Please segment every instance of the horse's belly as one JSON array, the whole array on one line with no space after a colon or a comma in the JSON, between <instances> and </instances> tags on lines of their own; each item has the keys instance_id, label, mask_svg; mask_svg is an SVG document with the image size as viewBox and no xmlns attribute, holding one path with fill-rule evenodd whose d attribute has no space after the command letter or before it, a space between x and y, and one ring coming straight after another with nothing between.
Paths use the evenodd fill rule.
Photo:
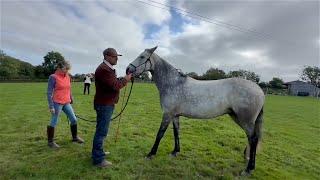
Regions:
<instances>
[{"instance_id":1,"label":"horse's belly","mask_svg":"<svg viewBox=\"0 0 320 180\"><path fill-rule=\"evenodd\" d=\"M192 118L207 119L217 117L222 115L226 113L228 109L224 106L217 106L213 104L207 105L203 104L203 105L194 106L188 105L183 106L185 107L181 107L181 115L187 117Z\"/></svg>"}]
</instances>

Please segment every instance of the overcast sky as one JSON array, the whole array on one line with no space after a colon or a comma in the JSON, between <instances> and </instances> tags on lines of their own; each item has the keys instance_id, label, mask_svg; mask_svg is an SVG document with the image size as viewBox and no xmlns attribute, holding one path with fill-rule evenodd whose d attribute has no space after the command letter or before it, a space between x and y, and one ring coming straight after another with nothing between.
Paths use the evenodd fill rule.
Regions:
<instances>
[{"instance_id":1,"label":"overcast sky","mask_svg":"<svg viewBox=\"0 0 320 180\"><path fill-rule=\"evenodd\" d=\"M220 0L187 0L171 1L159 0L155 1L141 0L98 1L88 0L75 1L15 0L1 0L1 49L7 54L35 65L41 64L45 55L50 51L59 51L72 65L72 74L94 72L95 68L102 62L102 51L109 47L114 47L123 55L116 66L118 74L123 75L128 64L136 58L144 49L158 46L156 53L173 65L184 72L195 72L201 75L211 67L222 69L226 72L241 69L252 71L260 75L262 81L269 81L274 77L280 77L285 81L298 80L304 65L319 66L319 48L320 44L319 29L319 14L320 4L318 0L289 1L269 0L265 1L251 0L226 1Z\"/></svg>"}]
</instances>

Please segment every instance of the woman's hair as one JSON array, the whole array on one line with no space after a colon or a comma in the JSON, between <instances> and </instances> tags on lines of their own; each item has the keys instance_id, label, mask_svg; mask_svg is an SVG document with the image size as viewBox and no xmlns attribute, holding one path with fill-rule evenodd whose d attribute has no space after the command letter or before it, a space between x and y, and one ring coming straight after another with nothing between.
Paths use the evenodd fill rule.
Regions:
<instances>
[{"instance_id":1,"label":"woman's hair","mask_svg":"<svg viewBox=\"0 0 320 180\"><path fill-rule=\"evenodd\" d=\"M69 61L64 60L57 63L59 64L56 65L56 69L60 69L67 68L65 69L70 70L71 66L69 62Z\"/></svg>"}]
</instances>

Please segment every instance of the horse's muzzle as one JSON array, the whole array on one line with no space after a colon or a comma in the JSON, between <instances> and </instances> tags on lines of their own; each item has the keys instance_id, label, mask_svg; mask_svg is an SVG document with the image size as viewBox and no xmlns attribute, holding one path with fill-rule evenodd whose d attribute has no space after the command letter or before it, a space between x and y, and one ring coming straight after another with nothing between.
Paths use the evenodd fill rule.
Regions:
<instances>
[{"instance_id":1,"label":"horse's muzzle","mask_svg":"<svg viewBox=\"0 0 320 180\"><path fill-rule=\"evenodd\" d=\"M130 64L126 69L126 74L130 74L135 72L136 70L136 68Z\"/></svg>"}]
</instances>

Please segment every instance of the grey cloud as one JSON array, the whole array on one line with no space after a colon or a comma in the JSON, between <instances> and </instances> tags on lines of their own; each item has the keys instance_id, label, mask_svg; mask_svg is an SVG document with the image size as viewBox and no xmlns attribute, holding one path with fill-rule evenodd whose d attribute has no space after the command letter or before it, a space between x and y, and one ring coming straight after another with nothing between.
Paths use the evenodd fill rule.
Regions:
<instances>
[{"instance_id":1,"label":"grey cloud","mask_svg":"<svg viewBox=\"0 0 320 180\"><path fill-rule=\"evenodd\" d=\"M287 80L294 80L299 78L299 75L304 65L315 65L319 66L319 44L315 43L319 38L319 1L219 1L185 1L179 3L180 7L190 12L195 12L209 18L242 27L241 31L254 31L260 33L256 36L254 32L246 33L230 29L235 27L225 28L226 25L221 23L216 30L211 29L211 34L218 36L213 40L207 40L206 37L210 34L204 34L196 36L187 36L176 39L172 42L174 47L179 49L187 54L191 53L191 57L185 54L183 66L188 66L186 62L197 62L192 59L215 61L211 64L220 64L222 67L230 65L227 69L242 68L250 68L260 74L264 80L270 80L273 76L280 75ZM262 68L254 64L240 64L244 57L237 57L234 51L245 51L248 50L259 50L263 52L267 60L272 62L273 66ZM193 66L196 72L200 69ZM239 64L235 63L239 60Z\"/></svg>"},{"instance_id":2,"label":"grey cloud","mask_svg":"<svg viewBox=\"0 0 320 180\"><path fill-rule=\"evenodd\" d=\"M230 70L243 69L251 70L261 75L262 79L268 81L274 76L279 76L286 81L297 79L304 65L319 65L319 1L244 1L170 1L171 5L178 5L188 11L192 11L207 17L259 32L258 37L251 33L245 33L220 26L193 19L190 24L184 24L181 33L171 35L168 26L168 20L172 17L168 11L148 6L132 1L85 1L77 2L61 1L55 2L39 1L1 1L1 48L25 55L25 59L36 57L43 57L48 51L55 50L60 52L73 63L73 73L91 72L102 60L101 52L108 47L114 47L126 56L121 57L117 66L119 74L123 74L126 65L145 49L159 44L157 53L172 64L186 72L194 71L201 75L211 66L216 66L226 71ZM151 35L152 39L145 40L143 27L147 23L159 24L162 29L158 34ZM256 51L260 53L257 61L240 55L239 52ZM36 64L40 64L42 59L32 60ZM261 34L266 34L267 38L260 38Z\"/></svg>"}]
</instances>

